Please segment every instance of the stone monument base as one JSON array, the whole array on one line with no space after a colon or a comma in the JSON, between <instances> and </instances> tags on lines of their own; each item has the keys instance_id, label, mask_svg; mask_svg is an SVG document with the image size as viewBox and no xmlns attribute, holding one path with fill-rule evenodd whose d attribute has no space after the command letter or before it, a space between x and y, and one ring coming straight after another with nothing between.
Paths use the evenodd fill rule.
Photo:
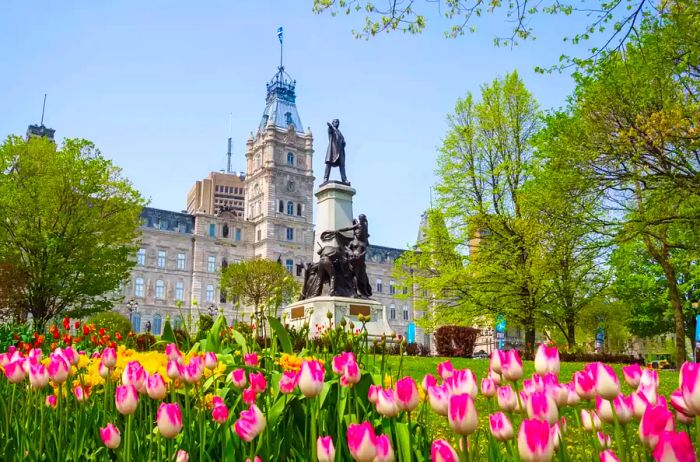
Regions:
<instances>
[{"instance_id":1,"label":"stone monument base","mask_svg":"<svg viewBox=\"0 0 700 462\"><path fill-rule=\"evenodd\" d=\"M360 328L361 324L358 319L359 314L369 315L371 320L365 324L370 338L375 338L385 334L390 336L393 332L387 321L385 307L380 303L374 300L359 299L346 297L328 296L318 296L290 304L283 311L284 323L299 329L308 321L309 329L309 337L316 337L319 333L318 326L328 327L330 321L336 327L344 318L348 324L353 321L355 328ZM333 314L329 320L327 313Z\"/></svg>"}]
</instances>

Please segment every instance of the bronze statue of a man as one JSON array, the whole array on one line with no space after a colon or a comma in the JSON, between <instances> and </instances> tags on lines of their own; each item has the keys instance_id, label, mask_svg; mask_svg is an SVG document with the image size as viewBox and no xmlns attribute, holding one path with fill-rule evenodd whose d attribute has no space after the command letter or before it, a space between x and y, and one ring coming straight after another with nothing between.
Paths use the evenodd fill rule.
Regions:
<instances>
[{"instance_id":1,"label":"bronze statue of a man","mask_svg":"<svg viewBox=\"0 0 700 462\"><path fill-rule=\"evenodd\" d=\"M335 119L331 123L327 123L328 127L329 142L325 162L326 166L324 176L324 183L329 181L331 167L339 167L342 183L349 185L350 184L347 180L345 170L345 146L346 144L343 136L339 129L339 120Z\"/></svg>"}]
</instances>

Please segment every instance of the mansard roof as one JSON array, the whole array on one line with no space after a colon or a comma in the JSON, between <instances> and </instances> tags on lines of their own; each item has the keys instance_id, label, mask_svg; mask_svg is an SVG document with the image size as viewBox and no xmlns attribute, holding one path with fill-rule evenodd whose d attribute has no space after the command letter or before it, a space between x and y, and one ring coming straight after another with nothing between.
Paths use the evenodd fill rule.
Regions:
<instances>
[{"instance_id":1,"label":"mansard roof","mask_svg":"<svg viewBox=\"0 0 700 462\"><path fill-rule=\"evenodd\" d=\"M149 207L144 207L141 213L141 217L143 221L142 227L151 228L167 231L177 232L187 234L193 234L194 230L195 216L186 213L176 212Z\"/></svg>"},{"instance_id":2,"label":"mansard roof","mask_svg":"<svg viewBox=\"0 0 700 462\"><path fill-rule=\"evenodd\" d=\"M402 255L406 251L401 249L381 246L370 244L367 255L367 259L369 262L380 263L392 263Z\"/></svg>"}]
</instances>

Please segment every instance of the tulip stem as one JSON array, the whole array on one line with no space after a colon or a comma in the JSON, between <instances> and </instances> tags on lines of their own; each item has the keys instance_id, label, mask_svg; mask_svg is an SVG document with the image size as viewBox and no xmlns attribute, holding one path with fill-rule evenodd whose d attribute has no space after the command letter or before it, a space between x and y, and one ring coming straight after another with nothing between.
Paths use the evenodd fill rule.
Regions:
<instances>
[{"instance_id":1,"label":"tulip stem","mask_svg":"<svg viewBox=\"0 0 700 462\"><path fill-rule=\"evenodd\" d=\"M700 460L700 415L696 415L695 420L695 426L696 436L695 441L696 455L699 460Z\"/></svg>"},{"instance_id":2,"label":"tulip stem","mask_svg":"<svg viewBox=\"0 0 700 462\"><path fill-rule=\"evenodd\" d=\"M409 410L407 414L408 419L408 423L409 445L409 461L407 462L412 462L413 460L413 439L411 425L411 413ZM400 453L400 449L399 447L399 451Z\"/></svg>"},{"instance_id":3,"label":"tulip stem","mask_svg":"<svg viewBox=\"0 0 700 462\"><path fill-rule=\"evenodd\" d=\"M614 420L614 425L615 437L618 453L625 462L629 460L628 448L623 448L621 439L620 434L620 425L618 417L613 400L609 400Z\"/></svg>"},{"instance_id":4,"label":"tulip stem","mask_svg":"<svg viewBox=\"0 0 700 462\"><path fill-rule=\"evenodd\" d=\"M312 455L312 461L317 461L317 455L316 434L317 430L316 429L316 416L315 409L317 400L315 398L311 398L310 406L311 418L311 425L310 440Z\"/></svg>"}]
</instances>

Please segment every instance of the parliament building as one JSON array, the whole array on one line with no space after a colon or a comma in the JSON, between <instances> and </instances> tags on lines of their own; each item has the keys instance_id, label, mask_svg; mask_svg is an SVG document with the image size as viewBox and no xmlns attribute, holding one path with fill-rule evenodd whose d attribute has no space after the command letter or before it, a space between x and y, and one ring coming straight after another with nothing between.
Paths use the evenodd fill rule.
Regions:
<instances>
[{"instance_id":1,"label":"parliament building","mask_svg":"<svg viewBox=\"0 0 700 462\"><path fill-rule=\"evenodd\" d=\"M295 81L281 67L267 85L266 104L260 122L247 140L245 154L246 172L238 174L230 171L230 161L227 172L213 172L192 186L186 196L186 211L178 212L145 207L142 214L142 238L130 280L123 287L123 303L115 308L130 318L134 332L144 332L149 328L155 336L161 333L167 315L175 326L183 322L182 315L196 317L221 311L230 322L251 313L228 298L219 288L219 274L227 265L249 259L262 258L277 261L302 283L304 264L313 261L314 233L325 230L314 230L313 203L314 176L312 166L314 142L310 129L304 129L296 107ZM393 263L404 250L371 244L367 257L367 271L373 290L373 298L385 306L387 318L392 329L401 336L416 330L415 342L429 344L429 337L415 328L414 319L421 314L414 312L410 297L400 297L398 284L391 277Z\"/></svg>"}]
</instances>

